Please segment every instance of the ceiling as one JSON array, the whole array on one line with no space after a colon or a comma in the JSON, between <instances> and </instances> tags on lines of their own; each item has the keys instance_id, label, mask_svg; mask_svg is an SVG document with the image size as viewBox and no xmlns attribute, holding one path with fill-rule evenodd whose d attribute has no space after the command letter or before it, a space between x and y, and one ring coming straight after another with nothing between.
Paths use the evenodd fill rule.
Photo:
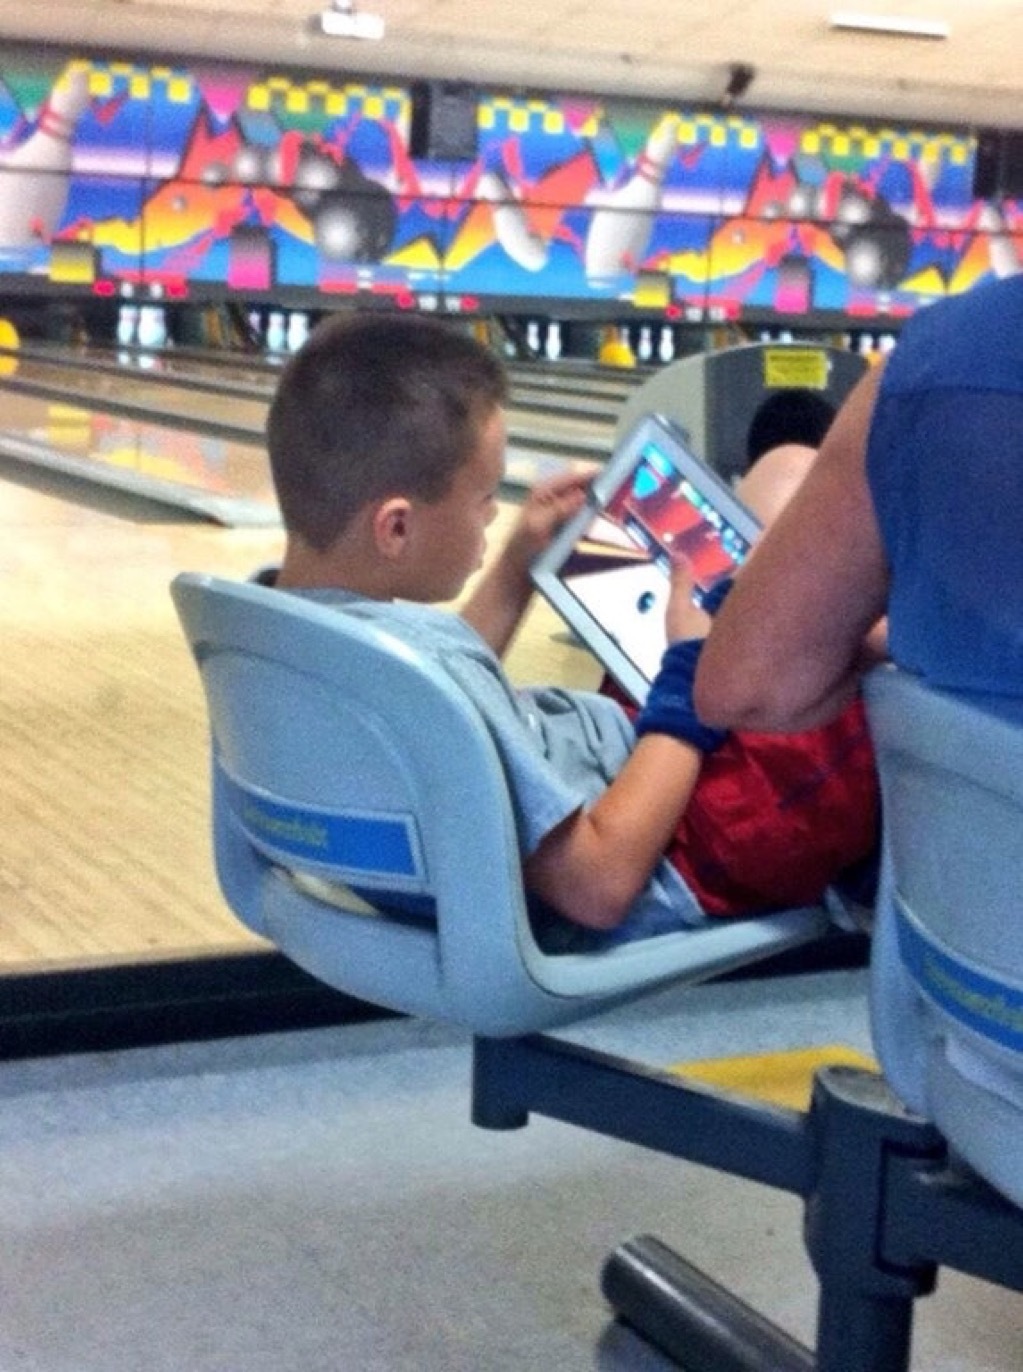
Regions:
<instances>
[{"instance_id":1,"label":"ceiling","mask_svg":"<svg viewBox=\"0 0 1023 1372\"><path fill-rule=\"evenodd\" d=\"M356 6L383 16L388 32L381 43L327 37L316 32L312 18L327 0L14 0L4 0L0 8L0 37L193 57L197 55L333 69L342 74L467 80L488 86L654 97L678 105L720 103L734 64L750 64L756 74L735 108L801 110L876 119L1023 128L1023 0L547 0L355 0ZM944 41L831 31L827 19L836 9L946 21L952 34Z\"/></svg>"}]
</instances>

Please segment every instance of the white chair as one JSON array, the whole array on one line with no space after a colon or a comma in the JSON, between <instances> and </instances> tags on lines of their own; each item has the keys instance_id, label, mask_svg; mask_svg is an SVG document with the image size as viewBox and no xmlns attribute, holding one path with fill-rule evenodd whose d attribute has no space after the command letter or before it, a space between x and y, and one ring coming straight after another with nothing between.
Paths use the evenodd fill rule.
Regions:
<instances>
[{"instance_id":1,"label":"white chair","mask_svg":"<svg viewBox=\"0 0 1023 1372\"><path fill-rule=\"evenodd\" d=\"M872 1016L875 1046L887 1078L900 1098L913 1110L936 1123L954 1151L1007 1196L1023 1206L1023 715L1000 703L973 704L926 687L916 678L889 667L871 673L866 689L869 719L877 750L883 790L884 850L872 954Z\"/></svg>"},{"instance_id":2,"label":"white chair","mask_svg":"<svg viewBox=\"0 0 1023 1372\"><path fill-rule=\"evenodd\" d=\"M321 981L371 1004L461 1025L487 1036L515 1035L574 1020L671 979L699 980L826 936L832 925L824 909L801 909L749 920L724 921L591 954L546 953L538 946L530 924L509 797L497 754L474 708L431 663L379 630L305 599L256 585L185 573L174 580L172 596L200 671L212 733L214 842L217 871L225 899L240 920Z\"/></svg>"}]
</instances>

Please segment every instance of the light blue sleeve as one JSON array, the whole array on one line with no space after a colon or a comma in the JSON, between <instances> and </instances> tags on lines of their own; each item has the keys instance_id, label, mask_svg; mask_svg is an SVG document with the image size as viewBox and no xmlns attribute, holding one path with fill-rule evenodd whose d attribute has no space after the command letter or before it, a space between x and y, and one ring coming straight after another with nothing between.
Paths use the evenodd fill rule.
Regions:
<instances>
[{"instance_id":1,"label":"light blue sleeve","mask_svg":"<svg viewBox=\"0 0 1023 1372\"><path fill-rule=\"evenodd\" d=\"M563 776L547 755L547 735L541 715L529 693L517 693L497 666L475 656L459 655L444 659L445 670L476 707L498 753L507 779L515 816L520 849L525 856L533 852L545 835L592 798L592 788L586 788L579 777Z\"/></svg>"}]
</instances>

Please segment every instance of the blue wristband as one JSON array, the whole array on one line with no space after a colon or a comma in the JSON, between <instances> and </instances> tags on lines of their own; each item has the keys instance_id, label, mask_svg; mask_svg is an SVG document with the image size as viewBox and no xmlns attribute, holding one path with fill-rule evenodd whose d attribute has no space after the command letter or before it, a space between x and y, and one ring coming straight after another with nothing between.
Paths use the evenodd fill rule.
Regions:
<instances>
[{"instance_id":1,"label":"blue wristband","mask_svg":"<svg viewBox=\"0 0 1023 1372\"><path fill-rule=\"evenodd\" d=\"M734 578L730 576L723 578L713 585L703 596L701 602L701 607L711 618L715 615L732 589Z\"/></svg>"},{"instance_id":2,"label":"blue wristband","mask_svg":"<svg viewBox=\"0 0 1023 1372\"><path fill-rule=\"evenodd\" d=\"M690 744L705 753L713 752L725 742L729 732L704 725L697 717L693 703L693 683L704 639L685 639L671 644L664 653L660 668L651 686L646 702L635 721L635 729L638 736L653 733L665 734Z\"/></svg>"}]
</instances>

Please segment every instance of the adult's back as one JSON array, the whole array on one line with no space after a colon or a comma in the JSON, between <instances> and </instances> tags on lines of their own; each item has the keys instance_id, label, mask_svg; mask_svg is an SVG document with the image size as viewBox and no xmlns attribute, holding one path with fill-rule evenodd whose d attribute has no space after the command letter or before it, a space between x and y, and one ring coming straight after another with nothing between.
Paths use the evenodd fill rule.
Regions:
<instances>
[{"instance_id":1,"label":"adult's back","mask_svg":"<svg viewBox=\"0 0 1023 1372\"><path fill-rule=\"evenodd\" d=\"M922 311L910 322L884 371L874 408L867 453L867 477L889 567L889 649L895 662L935 685L957 691L1023 695L1023 279L1023 275L983 286Z\"/></svg>"},{"instance_id":2,"label":"adult's back","mask_svg":"<svg viewBox=\"0 0 1023 1372\"><path fill-rule=\"evenodd\" d=\"M909 322L886 365L869 373L850 394L825 437L813 469L787 509L761 541L718 616L701 658L694 695L701 720L722 728L801 729L835 715L858 689L871 627L887 614L890 654L899 665L946 689L967 694L995 693L1023 698L1023 275L981 286L923 309Z\"/></svg>"}]
</instances>

